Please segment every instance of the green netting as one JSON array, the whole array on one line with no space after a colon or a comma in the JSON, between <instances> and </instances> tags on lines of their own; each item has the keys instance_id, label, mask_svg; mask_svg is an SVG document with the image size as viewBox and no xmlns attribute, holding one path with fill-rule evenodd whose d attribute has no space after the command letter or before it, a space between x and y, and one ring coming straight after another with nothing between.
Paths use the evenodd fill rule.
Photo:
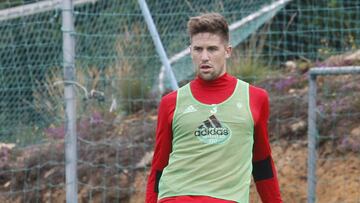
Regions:
<instances>
[{"instance_id":1,"label":"green netting","mask_svg":"<svg viewBox=\"0 0 360 203\"><path fill-rule=\"evenodd\" d=\"M312 61L321 61L327 58L331 55L352 51L358 49L359 43L359 33L360 21L359 9L360 1L300 1L289 4L284 11L283 9L272 21L272 24L268 32L266 55L273 57L278 63L288 59L294 59L303 57Z\"/></svg>"},{"instance_id":2,"label":"green netting","mask_svg":"<svg viewBox=\"0 0 360 203\"><path fill-rule=\"evenodd\" d=\"M259 28L266 23L268 23L271 18L290 1L266 1L252 2L240 4L234 1L235 2L226 1L227 8L223 8L222 6L217 7L212 10L213 11L221 12L228 20L230 28L230 42L233 47L237 47L241 43L245 41L250 35L256 33ZM172 66L178 81L183 81L193 77L193 70L191 58L187 55L179 59L173 61ZM187 35L185 34L185 38L181 43L189 45L189 40ZM184 50L177 50L176 54ZM181 24L186 25L186 20ZM186 26L182 29L186 30ZM165 86L169 86L167 83ZM240 12L236 11L240 10Z\"/></svg>"},{"instance_id":3,"label":"green netting","mask_svg":"<svg viewBox=\"0 0 360 203\"><path fill-rule=\"evenodd\" d=\"M135 194L143 194L153 141L156 118L155 108L159 98L158 92L159 74L162 66L137 0L74 0L74 8L76 52L75 61L77 89L78 149L79 199L83 202L127 202ZM64 124L63 72L62 33L60 1L0 0L0 144L6 143L11 145L0 145L0 202L57 202L64 200L64 149ZM274 71L285 71L293 62L302 74L311 66L338 66L359 64L359 56L347 58L343 56L328 61L330 56L358 51L360 43L360 2L356 0L326 1L304 0L294 0L289 3L263 14L231 32L231 41L234 47L233 62L229 63L232 73L242 78L259 84L270 92L274 110L271 115L270 133L273 139L279 140L291 133L296 137L304 136L306 129L303 123L295 134L282 124L286 123L296 124L306 118L306 100L306 75L283 77L272 79ZM272 0L146 0L166 51L169 58L188 48L189 40L186 31L186 23L189 17L208 11L221 12L232 25L276 2ZM188 55L172 64L178 82L192 78L194 72ZM358 109L351 112L349 104L341 121L358 119ZM37 3L47 3L54 5L52 9L36 8ZM36 7L35 12L26 16L25 5ZM345 86L347 93L352 88L356 90L356 78L351 78L351 87ZM288 197L285 202L295 200L304 201L300 191L295 198ZM324 97L339 100L339 96L328 97L334 93L325 93ZM11 14L3 15L9 9L18 9ZM338 123L327 114L328 122ZM340 81L335 91L342 91ZM346 93L346 101L352 101ZM341 134L343 130L333 129Z\"/></svg>"},{"instance_id":4,"label":"green netting","mask_svg":"<svg viewBox=\"0 0 360 203\"><path fill-rule=\"evenodd\" d=\"M1 139L11 137L12 133L17 130L23 130L18 127L38 125L42 126L47 125L51 122L52 118L43 114L41 109L37 110L39 104L35 102L35 94L44 90L44 84L46 76L51 70L61 68L62 58L61 51L62 45L59 18L59 11L52 11L30 16L22 17L10 20L4 20L0 21L0 95L1 98L0 103L0 135Z\"/></svg>"},{"instance_id":5,"label":"green netting","mask_svg":"<svg viewBox=\"0 0 360 203\"><path fill-rule=\"evenodd\" d=\"M261 25L265 28L256 31L265 36L262 45L261 53L254 53L253 57L260 57L269 66L279 65L288 60L303 59L311 61L322 61L332 54L355 50L358 43L359 26L358 1L332 1L320 2L304 1L300 2L294 1L273 18L269 18L274 12L259 17L232 32L232 43L236 46ZM9 127L23 123L35 123L44 126L49 124L48 115L42 115L41 111L35 110L34 95L37 91L41 91L46 74L61 67L62 60L61 45L61 11L59 9L9 20L2 20L0 25L1 35L0 53L1 57L1 105L2 111L0 119L3 126L0 131L2 135L9 134ZM118 67L131 69L133 76L126 79L138 84L135 76L141 73L148 86L152 88L156 82L161 64L136 1L108 1L104 2L88 3L76 6L74 14L76 21L76 57L77 69L85 72L90 67L103 71ZM231 24L235 23L275 1L241 1L237 0L227 1L211 1L205 0L195 2L149 1L149 7L169 58L184 49L189 45L186 31L186 22L189 17L205 11L217 11L225 15ZM173 68L178 81L186 79L192 75L191 59L187 56L173 64ZM111 89L104 77L114 77L102 75L100 82L103 86L97 88L107 92L108 96L113 95L119 97L120 92L115 87ZM40 1L3 1L0 5L4 9L32 3Z\"/></svg>"}]
</instances>

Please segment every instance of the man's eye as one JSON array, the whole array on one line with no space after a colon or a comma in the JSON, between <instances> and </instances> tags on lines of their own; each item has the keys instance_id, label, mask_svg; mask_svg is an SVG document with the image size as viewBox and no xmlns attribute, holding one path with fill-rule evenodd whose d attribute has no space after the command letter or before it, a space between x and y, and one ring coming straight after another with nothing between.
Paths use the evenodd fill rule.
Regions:
<instances>
[{"instance_id":1,"label":"man's eye","mask_svg":"<svg viewBox=\"0 0 360 203\"><path fill-rule=\"evenodd\" d=\"M211 52L218 50L217 49L216 47L215 47L211 47L207 49Z\"/></svg>"}]
</instances>

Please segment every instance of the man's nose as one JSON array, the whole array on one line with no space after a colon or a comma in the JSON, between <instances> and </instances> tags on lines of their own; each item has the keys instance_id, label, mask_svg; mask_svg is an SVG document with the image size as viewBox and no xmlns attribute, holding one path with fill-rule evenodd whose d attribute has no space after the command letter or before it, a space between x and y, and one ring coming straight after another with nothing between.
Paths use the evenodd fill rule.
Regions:
<instances>
[{"instance_id":1,"label":"man's nose","mask_svg":"<svg viewBox=\"0 0 360 203\"><path fill-rule=\"evenodd\" d=\"M205 49L201 54L201 60L204 61L208 61L209 59L209 55L207 51Z\"/></svg>"}]
</instances>

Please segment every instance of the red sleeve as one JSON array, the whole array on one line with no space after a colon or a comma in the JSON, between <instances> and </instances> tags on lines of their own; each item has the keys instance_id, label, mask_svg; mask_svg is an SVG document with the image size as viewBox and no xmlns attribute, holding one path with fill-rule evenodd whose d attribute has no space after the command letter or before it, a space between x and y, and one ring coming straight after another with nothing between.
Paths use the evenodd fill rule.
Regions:
<instances>
[{"instance_id":1,"label":"red sleeve","mask_svg":"<svg viewBox=\"0 0 360 203\"><path fill-rule=\"evenodd\" d=\"M158 182L160 178L161 174L163 170L168 164L169 156L172 150L172 122L173 114L175 109L177 92L172 92L162 98L158 110L158 117L156 133L156 138L154 150L154 154L151 167L150 173L148 179L146 193L146 203L156 203L158 194Z\"/></svg>"},{"instance_id":2,"label":"red sleeve","mask_svg":"<svg viewBox=\"0 0 360 203\"><path fill-rule=\"evenodd\" d=\"M254 136L253 159L253 178L254 178L257 190L263 203L281 203L282 201L278 182L277 177L276 169L271 155L271 151L269 142L268 135L267 125L269 117L269 98L267 92L263 89L252 86L250 86L250 106L253 116L255 126L254 127Z\"/></svg>"}]
</instances>

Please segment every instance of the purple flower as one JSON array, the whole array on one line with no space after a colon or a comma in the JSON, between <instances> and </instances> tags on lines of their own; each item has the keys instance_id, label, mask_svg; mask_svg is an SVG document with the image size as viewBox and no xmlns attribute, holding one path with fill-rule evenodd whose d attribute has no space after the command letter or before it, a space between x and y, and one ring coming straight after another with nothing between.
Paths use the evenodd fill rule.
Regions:
<instances>
[{"instance_id":1,"label":"purple flower","mask_svg":"<svg viewBox=\"0 0 360 203\"><path fill-rule=\"evenodd\" d=\"M94 125L98 124L103 123L102 115L98 112L93 112L92 116L90 118L90 123L92 124L96 124Z\"/></svg>"},{"instance_id":2,"label":"purple flower","mask_svg":"<svg viewBox=\"0 0 360 203\"><path fill-rule=\"evenodd\" d=\"M45 129L45 133L48 137L58 139L63 139L65 136L65 129L63 124L62 126L58 127L52 127Z\"/></svg>"},{"instance_id":3,"label":"purple flower","mask_svg":"<svg viewBox=\"0 0 360 203\"><path fill-rule=\"evenodd\" d=\"M274 84L275 88L279 91L285 90L286 89L295 83L296 83L296 78L294 77L290 77L292 76L288 77L279 81Z\"/></svg>"},{"instance_id":4,"label":"purple flower","mask_svg":"<svg viewBox=\"0 0 360 203\"><path fill-rule=\"evenodd\" d=\"M0 150L0 167L6 166L5 165L6 163L9 159L9 151L10 149L6 147L1 147Z\"/></svg>"}]
</instances>

